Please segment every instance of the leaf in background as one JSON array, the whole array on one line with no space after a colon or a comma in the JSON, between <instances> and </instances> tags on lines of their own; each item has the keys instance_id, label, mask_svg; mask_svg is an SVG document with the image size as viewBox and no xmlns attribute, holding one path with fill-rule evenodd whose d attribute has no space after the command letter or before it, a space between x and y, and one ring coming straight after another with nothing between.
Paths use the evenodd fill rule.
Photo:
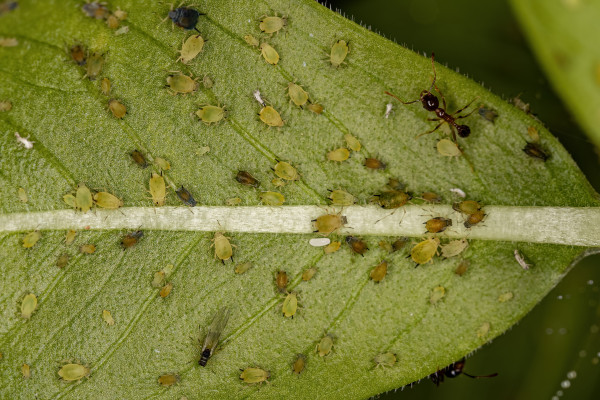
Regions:
<instances>
[{"instance_id":1,"label":"leaf in background","mask_svg":"<svg viewBox=\"0 0 600 400\"><path fill-rule=\"evenodd\" d=\"M0 114L2 253L1 384L13 397L88 398L103 392L121 398L196 396L201 393L223 398L258 396L320 398L369 396L418 380L496 337L517 321L551 289L585 248L539 243L559 225L570 228L559 208L532 222L527 206L584 207L599 205L596 196L563 148L541 125L469 80L438 66L438 84L453 111L474 99L499 114L494 124L474 114L465 120L473 134L460 142L466 156L453 159L442 157L435 148L439 133L415 139L415 135L431 129L430 115L417 104L406 106L396 103L389 119L382 115L390 98L382 94L387 89L408 100L430 85L431 62L381 38L312 2L203 2L198 27L206 42L201 53L186 66L176 62L183 41L193 34L157 22L169 12L169 7L151 2L112 2L109 9L127 11L129 32L118 35L103 22L83 15L80 1L46 3L20 2L17 9L1 17L0 36L17 38L19 46L0 48L0 99L10 100L14 109ZM346 245L332 255L309 245L308 234L232 232L251 220L253 208L239 208L238 222L219 219L234 247L234 262L221 263L213 257L210 210L204 227L197 222L203 208L153 208L147 190L151 172L136 165L129 155L134 149L169 161L167 206L181 205L173 190L185 186L202 206L221 206L238 197L242 205L260 206L260 191L282 192L288 205L325 205L330 190L343 188L364 204L384 190L389 178L400 179L413 194L436 191L447 205L456 199L449 189L458 187L484 204L520 207L488 207L488 219L466 233L459 218L443 235L467 236L470 245L461 256L414 268L406 249L389 254L378 242L396 237L371 236L368 229L350 220L346 231L364 238L369 248L364 257L353 255ZM113 192L125 202L126 209L64 214L63 196L82 182L92 189ZM221 336L221 344L204 369L197 364L205 334L217 311L227 305L232 312ZM371 229L405 218L393 227L399 235L412 220L421 224L437 212L451 213L448 206L407 206ZM78 43L105 59L97 80L83 78L85 71L69 59L68 48ZM274 275L285 269L300 306L293 319L280 315L284 296L275 290ZM293 80L326 109L318 115L291 103L286 89ZM199 91L172 95L164 88L171 70L198 78ZM551 157L546 163L524 155L529 126L537 128ZM257 116L261 108L252 95L256 88L285 121L283 128L268 128ZM88 366L91 374L78 384L59 381L58 370L66 360ZM274 46L281 58L276 66L267 64L243 36L250 34ZM269 371L271 385L249 387L239 380L240 369L259 367ZM206 103L226 107L228 116L216 124L203 124L193 114ZM348 133L359 139L363 147L344 162L327 161L327 153L345 146ZM262 221L268 232L289 232L298 208L274 208L289 217ZM271 37L258 29L262 15L287 15L287 26ZM272 169L279 160L287 161L299 171L301 178L279 186ZM350 44L350 54L338 69L328 62L330 47L341 39ZM42 238L29 250L20 241L32 220L41 216ZM30 292L38 297L37 311L27 321L19 317L21 299ZM72 245L65 245L63 224L81 226L88 218L94 221L93 229L79 231ZM388 369L374 368L373 357L389 351L397 354L398 362ZM152 282L157 272L163 270L173 290L163 298ZM314 350L326 333L334 337L332 352L324 359ZM246 170L261 182L259 190L236 182L237 171ZM146 229L136 245L123 251L121 238L135 229ZM369 280L369 273L385 259L388 273L379 284ZM513 250L518 247L535 266L525 272L514 260ZM126 107L127 115L118 120L107 107L113 97ZM299 377L290 370L298 352L306 355L306 368ZM368 171L363 165L368 157L382 159L388 168ZM381 212L373 206L341 210L348 216ZM169 388L158 385L159 376L177 374L180 381ZM25 149L15 141L15 131L35 142L33 149ZM172 217L161 229L149 229L154 215ZM533 243L475 240L487 234L487 238L526 238ZM462 277L453 272L464 257L470 265ZM128 222L128 231L108 229L116 220ZM111 80L110 97L102 94L102 78ZM77 251L85 243L97 246L93 255ZM243 274L235 274L235 264L253 263ZM65 253L71 257L61 270L55 261ZM28 202L24 204L17 195L20 186L27 190ZM26 381L19 372L25 362L32 370ZM305 282L301 273L312 267L318 272ZM578 235L594 237L585 224ZM106 323L103 310L108 310L115 324ZM508 292L514 295L508 302L497 300ZM181 231L188 222L197 232ZM345 242L336 232L330 238Z\"/></svg>"}]
</instances>

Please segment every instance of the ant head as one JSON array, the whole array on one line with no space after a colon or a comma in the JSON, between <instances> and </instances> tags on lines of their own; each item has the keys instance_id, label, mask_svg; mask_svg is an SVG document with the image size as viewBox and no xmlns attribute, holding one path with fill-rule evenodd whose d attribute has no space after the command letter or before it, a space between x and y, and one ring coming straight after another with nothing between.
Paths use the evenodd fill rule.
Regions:
<instances>
[{"instance_id":1,"label":"ant head","mask_svg":"<svg viewBox=\"0 0 600 400\"><path fill-rule=\"evenodd\" d=\"M464 359L462 359L445 368L445 375L449 378L454 378L461 374L463 370L465 363Z\"/></svg>"},{"instance_id":2,"label":"ant head","mask_svg":"<svg viewBox=\"0 0 600 400\"><path fill-rule=\"evenodd\" d=\"M439 106L439 101L437 97L433 94L427 90L423 90L420 95L420 101L422 102L423 108L424 108L428 111L435 111Z\"/></svg>"},{"instance_id":3,"label":"ant head","mask_svg":"<svg viewBox=\"0 0 600 400\"><path fill-rule=\"evenodd\" d=\"M469 136L470 134L470 128L466 125L458 125L457 128L458 134L459 136L464 138Z\"/></svg>"}]
</instances>

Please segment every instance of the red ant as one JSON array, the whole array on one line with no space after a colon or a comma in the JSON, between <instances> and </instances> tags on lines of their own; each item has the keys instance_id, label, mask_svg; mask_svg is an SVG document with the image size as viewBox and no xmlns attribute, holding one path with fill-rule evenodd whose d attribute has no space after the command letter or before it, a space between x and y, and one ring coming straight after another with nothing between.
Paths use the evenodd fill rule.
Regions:
<instances>
[{"instance_id":1,"label":"red ant","mask_svg":"<svg viewBox=\"0 0 600 400\"><path fill-rule=\"evenodd\" d=\"M433 383L437 386L444 381L444 377L454 378L462 374L475 379L479 378L483 378L494 377L498 375L497 373L481 376L475 376L462 372L465 364L465 360L463 357L462 359L442 369L437 371L429 376Z\"/></svg>"},{"instance_id":2,"label":"red ant","mask_svg":"<svg viewBox=\"0 0 600 400\"><path fill-rule=\"evenodd\" d=\"M431 59L434 76L430 89L421 91L419 99L412 101L406 102L398 98L398 97L387 91L385 93L406 105L420 101L425 110L435 112L437 118L429 118L430 121L441 121L434 129L417 135L417 137L434 132L444 123L448 123L452 130L452 135L455 143L457 140L454 130L455 129L460 137L468 137L470 134L470 128L466 125L460 125L455 121L467 117L477 110L474 110L465 115L456 116L472 104L475 99L474 99L465 106L452 114L447 113L446 108L446 101L444 96L440 90L435 84L436 80L436 73L434 61L434 53L431 53ZM431 92L433 88L440 94L443 103L443 107L439 107L439 99Z\"/></svg>"}]
</instances>

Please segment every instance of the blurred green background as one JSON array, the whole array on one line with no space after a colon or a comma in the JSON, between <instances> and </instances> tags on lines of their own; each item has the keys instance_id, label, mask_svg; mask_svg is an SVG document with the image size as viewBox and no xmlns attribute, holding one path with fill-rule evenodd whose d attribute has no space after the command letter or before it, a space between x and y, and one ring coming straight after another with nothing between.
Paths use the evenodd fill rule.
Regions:
<instances>
[{"instance_id":1,"label":"blurred green background","mask_svg":"<svg viewBox=\"0 0 600 400\"><path fill-rule=\"evenodd\" d=\"M328 2L332 9L338 9L349 18L421 54L435 52L437 61L460 71L508 101L517 96L530 105L532 111L564 145L596 190L600 192L600 153L587 138L552 89L539 66L507 2L502 0L338 0ZM506 399L600 399L600 385L600 256L596 254L581 261L543 301L514 328L468 358L464 371L473 375L500 374L495 378L474 380L464 376L448 380L438 387L426 379L407 389L382 395L382 399Z\"/></svg>"}]
</instances>

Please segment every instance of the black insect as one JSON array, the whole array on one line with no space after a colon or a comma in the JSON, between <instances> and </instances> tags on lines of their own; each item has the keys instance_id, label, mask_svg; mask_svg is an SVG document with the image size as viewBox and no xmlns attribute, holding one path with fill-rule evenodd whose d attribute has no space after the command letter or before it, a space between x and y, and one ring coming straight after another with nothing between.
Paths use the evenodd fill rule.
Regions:
<instances>
[{"instance_id":1,"label":"black insect","mask_svg":"<svg viewBox=\"0 0 600 400\"><path fill-rule=\"evenodd\" d=\"M458 115L473 103L474 99L466 105L452 114L450 114L445 110L447 109L445 98L439 88L435 85L436 79L436 73L434 61L434 53L432 53L431 58L434 76L430 89L421 91L419 99L407 102L400 99L391 93L386 91L385 93L406 105L421 101L424 110L436 113L436 118L429 118L430 121L441 121L436 127L429 131L419 134L417 137L434 132L442 126L445 122L451 127L453 140L456 142L456 132L461 137L468 137L471 133L470 128L466 125L457 124L456 120L465 118L472 114L476 109L464 115ZM442 99L443 106L440 108L438 98L431 92L434 88L439 93Z\"/></svg>"},{"instance_id":2,"label":"black insect","mask_svg":"<svg viewBox=\"0 0 600 400\"><path fill-rule=\"evenodd\" d=\"M462 374L474 379L483 378L494 377L498 375L497 373L481 376L475 376L462 372L465 364L465 360L464 358L442 369L437 371L429 376L433 383L439 386L440 383L443 383L445 377L454 378Z\"/></svg>"},{"instance_id":3,"label":"black insect","mask_svg":"<svg viewBox=\"0 0 600 400\"><path fill-rule=\"evenodd\" d=\"M230 315L230 308L224 307L218 311L210 325L202 349L201 357L199 361L199 365L205 367L209 359L216 348L222 332L226 325Z\"/></svg>"},{"instance_id":4,"label":"black insect","mask_svg":"<svg viewBox=\"0 0 600 400\"><path fill-rule=\"evenodd\" d=\"M194 29L200 33L200 32L196 27L200 15L206 15L192 8L184 7L179 7L175 9L168 12L168 16L172 21L176 25L186 30Z\"/></svg>"},{"instance_id":5,"label":"black insect","mask_svg":"<svg viewBox=\"0 0 600 400\"><path fill-rule=\"evenodd\" d=\"M180 189L176 190L176 192L181 201L185 204L191 207L195 207L197 203L190 192L185 188L181 185Z\"/></svg>"}]
</instances>

